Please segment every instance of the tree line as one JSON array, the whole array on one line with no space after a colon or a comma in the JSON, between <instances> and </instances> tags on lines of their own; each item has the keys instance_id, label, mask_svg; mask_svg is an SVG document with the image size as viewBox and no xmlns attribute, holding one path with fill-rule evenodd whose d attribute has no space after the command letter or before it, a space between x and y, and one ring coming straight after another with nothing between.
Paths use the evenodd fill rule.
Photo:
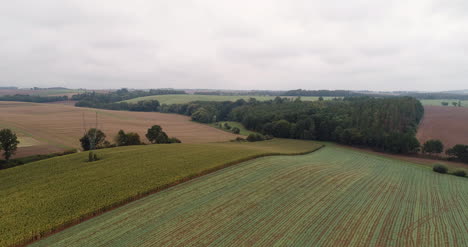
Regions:
<instances>
[{"instance_id":1,"label":"tree line","mask_svg":"<svg viewBox=\"0 0 468 247\"><path fill-rule=\"evenodd\" d=\"M17 94L15 95L10 95L0 96L0 101L11 101L26 102L41 103L45 103L61 101L66 101L69 99L68 96L48 96L28 95Z\"/></svg>"},{"instance_id":2,"label":"tree line","mask_svg":"<svg viewBox=\"0 0 468 247\"><path fill-rule=\"evenodd\" d=\"M79 139L82 149L86 151L91 150L120 146L141 145L145 144L141 140L138 133L130 132L126 133L124 130L120 130L114 139L115 143L113 144L106 140L106 135L101 129L91 128ZM157 125L153 125L152 127L147 130L147 134L144 136L153 144L159 144L182 143L179 139L175 137L169 137L163 130L161 126Z\"/></svg>"}]
</instances>

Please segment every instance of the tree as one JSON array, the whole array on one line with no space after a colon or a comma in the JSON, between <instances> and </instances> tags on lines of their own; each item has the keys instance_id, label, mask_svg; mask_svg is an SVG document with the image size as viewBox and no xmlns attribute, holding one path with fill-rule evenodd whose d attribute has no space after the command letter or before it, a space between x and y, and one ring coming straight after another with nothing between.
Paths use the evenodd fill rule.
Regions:
<instances>
[{"instance_id":1,"label":"tree","mask_svg":"<svg viewBox=\"0 0 468 247\"><path fill-rule=\"evenodd\" d=\"M450 104L447 102L441 102L441 105L444 106L448 106Z\"/></svg>"},{"instance_id":2,"label":"tree","mask_svg":"<svg viewBox=\"0 0 468 247\"><path fill-rule=\"evenodd\" d=\"M459 104L456 102L452 102L453 107L454 106L457 106Z\"/></svg>"},{"instance_id":3,"label":"tree","mask_svg":"<svg viewBox=\"0 0 468 247\"><path fill-rule=\"evenodd\" d=\"M169 139L167 135L162 129L159 125L154 125L149 129L148 130L146 136L149 141L154 144L156 144L169 143Z\"/></svg>"},{"instance_id":4,"label":"tree","mask_svg":"<svg viewBox=\"0 0 468 247\"><path fill-rule=\"evenodd\" d=\"M83 150L87 151L88 150L92 150L100 148L103 143L104 143L106 135L100 130L95 128L90 128L84 135L80 140L81 145L83 149Z\"/></svg>"},{"instance_id":5,"label":"tree","mask_svg":"<svg viewBox=\"0 0 468 247\"><path fill-rule=\"evenodd\" d=\"M19 142L15 133L14 133L9 129L3 129L1 130L0 131L0 151L2 150L4 151L3 156L4 156L6 161L9 161L10 157L16 152Z\"/></svg>"},{"instance_id":6,"label":"tree","mask_svg":"<svg viewBox=\"0 0 468 247\"><path fill-rule=\"evenodd\" d=\"M141 143L139 135L137 133L129 132L131 133L126 133L122 130L120 130L117 135L116 138L116 142L118 146L138 145L142 144Z\"/></svg>"},{"instance_id":7,"label":"tree","mask_svg":"<svg viewBox=\"0 0 468 247\"><path fill-rule=\"evenodd\" d=\"M291 126L291 124L286 120L282 119L273 123L273 127L272 131L273 136L279 137L282 138L288 138L290 134Z\"/></svg>"},{"instance_id":8,"label":"tree","mask_svg":"<svg viewBox=\"0 0 468 247\"><path fill-rule=\"evenodd\" d=\"M324 99L321 95L318 100L321 101L325 100Z\"/></svg>"},{"instance_id":9,"label":"tree","mask_svg":"<svg viewBox=\"0 0 468 247\"><path fill-rule=\"evenodd\" d=\"M461 107L461 100L459 100L458 103L458 107Z\"/></svg>"},{"instance_id":10,"label":"tree","mask_svg":"<svg viewBox=\"0 0 468 247\"><path fill-rule=\"evenodd\" d=\"M427 141L423 144L422 151L423 153L436 154L442 153L444 149L444 147L441 141L439 140L432 139Z\"/></svg>"},{"instance_id":11,"label":"tree","mask_svg":"<svg viewBox=\"0 0 468 247\"><path fill-rule=\"evenodd\" d=\"M468 163L468 145L458 144L454 146L446 151L446 154L450 156L454 157L460 161Z\"/></svg>"}]
</instances>

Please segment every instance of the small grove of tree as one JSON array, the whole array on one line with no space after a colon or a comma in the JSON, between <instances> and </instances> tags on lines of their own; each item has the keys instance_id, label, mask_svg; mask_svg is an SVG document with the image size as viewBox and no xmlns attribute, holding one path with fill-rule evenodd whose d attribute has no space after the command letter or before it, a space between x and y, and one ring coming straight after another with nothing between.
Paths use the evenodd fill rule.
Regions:
<instances>
[{"instance_id":1,"label":"small grove of tree","mask_svg":"<svg viewBox=\"0 0 468 247\"><path fill-rule=\"evenodd\" d=\"M182 142L178 139L174 137L169 138L168 136L162 129L159 125L154 125L149 129L148 130L146 136L149 141L154 144L161 144L176 143L180 143Z\"/></svg>"},{"instance_id":2,"label":"small grove of tree","mask_svg":"<svg viewBox=\"0 0 468 247\"><path fill-rule=\"evenodd\" d=\"M448 106L450 104L447 102L441 102L441 105L444 106Z\"/></svg>"},{"instance_id":3,"label":"small grove of tree","mask_svg":"<svg viewBox=\"0 0 468 247\"><path fill-rule=\"evenodd\" d=\"M452 105L456 107L458 104L457 102L452 102Z\"/></svg>"},{"instance_id":4,"label":"small grove of tree","mask_svg":"<svg viewBox=\"0 0 468 247\"><path fill-rule=\"evenodd\" d=\"M424 153L435 154L439 154L443 152L444 148L444 147L441 141L439 140L432 139L427 141L423 144L422 151Z\"/></svg>"},{"instance_id":5,"label":"small grove of tree","mask_svg":"<svg viewBox=\"0 0 468 247\"><path fill-rule=\"evenodd\" d=\"M456 159L465 163L468 163L468 145L458 144L454 146L446 151L446 154Z\"/></svg>"},{"instance_id":6,"label":"small grove of tree","mask_svg":"<svg viewBox=\"0 0 468 247\"><path fill-rule=\"evenodd\" d=\"M141 145L140 136L136 133L131 132L127 133L126 133L122 130L120 130L117 135L115 140L117 145L120 146L139 145Z\"/></svg>"},{"instance_id":7,"label":"small grove of tree","mask_svg":"<svg viewBox=\"0 0 468 247\"><path fill-rule=\"evenodd\" d=\"M80 140L81 145L84 151L98 149L102 147L105 141L105 139L106 135L100 130L95 128L91 128L86 132Z\"/></svg>"},{"instance_id":8,"label":"small grove of tree","mask_svg":"<svg viewBox=\"0 0 468 247\"><path fill-rule=\"evenodd\" d=\"M1 130L0 131L0 151L3 150L3 157L4 155L6 161L9 161L10 157L15 153L17 149L17 145L19 144L16 134L9 129L3 129Z\"/></svg>"}]
</instances>

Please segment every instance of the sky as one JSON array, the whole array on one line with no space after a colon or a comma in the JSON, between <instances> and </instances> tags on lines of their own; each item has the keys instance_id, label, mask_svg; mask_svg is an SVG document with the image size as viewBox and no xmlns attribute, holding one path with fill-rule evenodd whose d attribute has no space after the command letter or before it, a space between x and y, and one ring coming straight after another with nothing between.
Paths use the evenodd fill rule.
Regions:
<instances>
[{"instance_id":1,"label":"sky","mask_svg":"<svg viewBox=\"0 0 468 247\"><path fill-rule=\"evenodd\" d=\"M269 89L274 90L301 89L338 89L387 91L416 90L430 91L463 89L468 87L468 1L464 0L287 0L173 0L169 1L153 0L16 0L2 2L0 9L0 86L92 88L200 88L223 89Z\"/></svg>"}]
</instances>

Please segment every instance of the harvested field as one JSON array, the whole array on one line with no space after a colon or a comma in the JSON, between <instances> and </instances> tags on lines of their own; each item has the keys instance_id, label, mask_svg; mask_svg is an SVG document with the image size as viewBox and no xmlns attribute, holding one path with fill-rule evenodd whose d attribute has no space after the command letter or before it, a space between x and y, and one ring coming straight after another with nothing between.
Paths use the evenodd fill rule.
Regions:
<instances>
[{"instance_id":1,"label":"harvested field","mask_svg":"<svg viewBox=\"0 0 468 247\"><path fill-rule=\"evenodd\" d=\"M450 148L456 144L463 144L468 145L468 108L464 107L454 107L432 106L424 106L425 112L424 117L419 127L417 135L418 140L422 143L430 139L437 139L441 140L446 148Z\"/></svg>"},{"instance_id":2,"label":"harvested field","mask_svg":"<svg viewBox=\"0 0 468 247\"><path fill-rule=\"evenodd\" d=\"M452 104L452 102L454 102L458 103L459 101L460 100L448 99L441 99L443 100L437 99L438 100L423 99L425 100L420 100L423 105L426 106L442 106L442 102L446 102L450 104L449 105L444 107L454 107ZM461 100L461 106L464 107L468 107L468 100Z\"/></svg>"},{"instance_id":3,"label":"harvested field","mask_svg":"<svg viewBox=\"0 0 468 247\"><path fill-rule=\"evenodd\" d=\"M115 111L84 108L58 104L44 104L13 102L0 102L0 128L10 128L20 136L32 138L39 142L37 146L19 147L16 157L22 157L34 154L42 154L61 151L72 148L79 148L79 138L84 134L83 121L83 113L85 120L85 125L88 129L96 126L96 112L98 112L98 128L102 129L107 136L108 140L112 142L115 136L120 129L130 132L137 132L142 140L146 141L145 135L148 128L155 124L161 125L168 135L177 137L185 143L202 143L226 141L234 139L236 135L205 125L190 121L189 117L173 114Z\"/></svg>"},{"instance_id":4,"label":"harvested field","mask_svg":"<svg viewBox=\"0 0 468 247\"><path fill-rule=\"evenodd\" d=\"M322 145L308 141L274 139L269 141L250 143L229 142L225 143L153 145L133 146L104 149L95 151L100 160L92 163L86 162L88 153L85 152L47 159L0 171L0 246L9 246L24 243L96 214L189 179L230 165L234 165L246 160L261 156L275 154L294 154L314 151Z\"/></svg>"},{"instance_id":5,"label":"harvested field","mask_svg":"<svg viewBox=\"0 0 468 247\"><path fill-rule=\"evenodd\" d=\"M300 156L278 156L261 158L230 167L160 192L94 218L37 242L33 246L203 246L421 246L468 246L468 179L435 173L427 168L396 160L332 146L323 148L311 154Z\"/></svg>"}]
</instances>

